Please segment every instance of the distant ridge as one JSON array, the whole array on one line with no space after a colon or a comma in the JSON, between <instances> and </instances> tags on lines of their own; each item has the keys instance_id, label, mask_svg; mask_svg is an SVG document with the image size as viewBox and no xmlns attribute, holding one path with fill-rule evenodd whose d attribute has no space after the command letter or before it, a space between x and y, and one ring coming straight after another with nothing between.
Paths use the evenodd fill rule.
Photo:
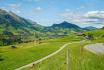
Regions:
<instances>
[{"instance_id":1,"label":"distant ridge","mask_svg":"<svg viewBox=\"0 0 104 70\"><path fill-rule=\"evenodd\" d=\"M38 32L38 34L43 34L41 35L39 36L41 36L44 34L47 34L47 32L50 32L50 34L63 33L77 32L87 30L92 30L97 29L95 27L91 27L90 25L90 27L82 28L77 25L73 24L74 23L70 23L66 21L63 21L63 22L56 24L51 25L53 26L47 26L47 27L40 25L35 22L32 21L28 19L26 19L17 15L14 13L13 12L0 9L0 34L4 35L5 34L11 33L16 35L25 34L23 33L27 34L26 33L30 35L30 34L34 34L34 33Z\"/></svg>"},{"instance_id":2,"label":"distant ridge","mask_svg":"<svg viewBox=\"0 0 104 70\"><path fill-rule=\"evenodd\" d=\"M81 31L83 29L78 26L74 24L70 23L66 21L61 22L63 23L57 24L53 24L52 26L48 27L47 26L44 30L53 32L64 31L69 31L67 32L74 31Z\"/></svg>"},{"instance_id":3,"label":"distant ridge","mask_svg":"<svg viewBox=\"0 0 104 70\"><path fill-rule=\"evenodd\" d=\"M89 30L96 30L98 28L91 26L87 26L89 27L85 27L84 29Z\"/></svg>"}]
</instances>

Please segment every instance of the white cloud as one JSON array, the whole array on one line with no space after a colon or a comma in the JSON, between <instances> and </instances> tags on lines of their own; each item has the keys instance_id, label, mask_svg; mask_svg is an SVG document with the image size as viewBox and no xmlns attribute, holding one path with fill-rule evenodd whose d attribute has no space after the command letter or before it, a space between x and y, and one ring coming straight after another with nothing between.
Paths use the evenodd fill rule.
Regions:
<instances>
[{"instance_id":1,"label":"white cloud","mask_svg":"<svg viewBox=\"0 0 104 70\"><path fill-rule=\"evenodd\" d=\"M63 19L71 22L80 24L93 25L97 25L104 26L104 11L91 11L84 13L80 12L76 11L78 12L68 11L66 11L60 15Z\"/></svg>"},{"instance_id":2,"label":"white cloud","mask_svg":"<svg viewBox=\"0 0 104 70\"><path fill-rule=\"evenodd\" d=\"M8 4L8 5L4 7L0 7L2 9L7 11L11 11L18 14L21 13L20 8L20 4Z\"/></svg>"},{"instance_id":3,"label":"white cloud","mask_svg":"<svg viewBox=\"0 0 104 70\"><path fill-rule=\"evenodd\" d=\"M16 13L21 13L20 8L20 4L9 4L8 7L8 9Z\"/></svg>"},{"instance_id":4,"label":"white cloud","mask_svg":"<svg viewBox=\"0 0 104 70\"><path fill-rule=\"evenodd\" d=\"M84 15L85 17L86 18L91 20L89 21L88 22L95 24L103 24L104 26L104 11L91 11L89 12Z\"/></svg>"},{"instance_id":5,"label":"white cloud","mask_svg":"<svg viewBox=\"0 0 104 70\"><path fill-rule=\"evenodd\" d=\"M104 19L104 11L92 11L87 13L86 12L85 17L86 17L94 19Z\"/></svg>"},{"instance_id":6,"label":"white cloud","mask_svg":"<svg viewBox=\"0 0 104 70\"><path fill-rule=\"evenodd\" d=\"M2 9L8 11L6 8L7 7L0 7L0 9Z\"/></svg>"},{"instance_id":7,"label":"white cloud","mask_svg":"<svg viewBox=\"0 0 104 70\"><path fill-rule=\"evenodd\" d=\"M78 22L79 23L81 18L82 18L81 14L76 12L70 11L66 11L64 12L60 15L62 18L71 22L76 22L74 23ZM83 20L84 20L84 19L83 18Z\"/></svg>"}]
</instances>

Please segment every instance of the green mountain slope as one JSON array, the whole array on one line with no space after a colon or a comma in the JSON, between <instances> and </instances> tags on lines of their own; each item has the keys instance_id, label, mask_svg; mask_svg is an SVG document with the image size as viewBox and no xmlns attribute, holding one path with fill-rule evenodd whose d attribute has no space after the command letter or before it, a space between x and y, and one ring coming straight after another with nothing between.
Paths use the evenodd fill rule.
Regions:
<instances>
[{"instance_id":1,"label":"green mountain slope","mask_svg":"<svg viewBox=\"0 0 104 70\"><path fill-rule=\"evenodd\" d=\"M58 32L69 32L78 31L82 31L83 29L76 25L65 21L59 24L53 24L52 26L48 27L47 26L44 30L46 31L55 32L57 33Z\"/></svg>"},{"instance_id":2,"label":"green mountain slope","mask_svg":"<svg viewBox=\"0 0 104 70\"><path fill-rule=\"evenodd\" d=\"M25 42L32 41L36 38L36 35L34 34L38 33L36 32L41 33L41 31L44 27L38 24L37 23L27 19L25 19L17 15L12 12L10 12L0 9L0 45L8 45L12 44Z\"/></svg>"},{"instance_id":3,"label":"green mountain slope","mask_svg":"<svg viewBox=\"0 0 104 70\"><path fill-rule=\"evenodd\" d=\"M6 45L16 42L20 42L20 44L22 40L22 42L27 41L31 41L35 40L39 39L38 40L46 38L54 38L62 36L65 36L71 34L71 32L81 32L85 30L85 29L80 27L76 25L65 21L59 24L54 24L51 26L47 26L47 27L40 25L35 22L32 21L28 19L23 18L19 16L12 12L8 11L7 11L0 9L0 37L1 35L0 40L0 45Z\"/></svg>"},{"instance_id":4,"label":"green mountain slope","mask_svg":"<svg viewBox=\"0 0 104 70\"><path fill-rule=\"evenodd\" d=\"M42 26L38 24L35 22L33 22L29 20L23 18L19 16L18 16L12 12L8 12L4 10L0 9L0 34L1 34L5 31L12 32L10 33L17 34L23 32L30 33L34 31L38 31L41 30Z\"/></svg>"}]
</instances>

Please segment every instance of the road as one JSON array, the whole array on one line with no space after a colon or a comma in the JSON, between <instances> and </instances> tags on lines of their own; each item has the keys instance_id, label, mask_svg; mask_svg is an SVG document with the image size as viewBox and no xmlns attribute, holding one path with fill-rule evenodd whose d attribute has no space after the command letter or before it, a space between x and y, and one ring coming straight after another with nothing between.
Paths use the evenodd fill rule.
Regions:
<instances>
[{"instance_id":1,"label":"road","mask_svg":"<svg viewBox=\"0 0 104 70\"><path fill-rule=\"evenodd\" d=\"M40 59L29 64L28 64L14 70L21 70L28 67L32 67L34 65L47 59L58 53L64 49L64 48L70 44L75 43L79 43L84 41L79 41L81 42L74 42L65 44L59 49L51 54L48 55Z\"/></svg>"},{"instance_id":2,"label":"road","mask_svg":"<svg viewBox=\"0 0 104 70\"><path fill-rule=\"evenodd\" d=\"M102 43L98 43L94 44L90 44L85 46L84 48L95 54L99 55L100 54L104 54L104 44Z\"/></svg>"}]
</instances>

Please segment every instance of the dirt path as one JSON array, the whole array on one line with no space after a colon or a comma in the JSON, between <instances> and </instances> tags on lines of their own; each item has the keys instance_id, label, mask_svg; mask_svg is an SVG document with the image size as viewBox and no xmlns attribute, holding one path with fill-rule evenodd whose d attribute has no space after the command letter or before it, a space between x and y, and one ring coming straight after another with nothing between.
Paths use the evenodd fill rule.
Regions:
<instances>
[{"instance_id":1,"label":"dirt path","mask_svg":"<svg viewBox=\"0 0 104 70\"><path fill-rule=\"evenodd\" d=\"M65 44L59 49L51 54L48 55L40 59L29 64L28 64L14 70L21 70L28 67L32 67L34 65L47 59L58 53L62 50L67 46L70 44L75 43L79 43L84 41L79 41L81 42L74 42Z\"/></svg>"}]
</instances>

